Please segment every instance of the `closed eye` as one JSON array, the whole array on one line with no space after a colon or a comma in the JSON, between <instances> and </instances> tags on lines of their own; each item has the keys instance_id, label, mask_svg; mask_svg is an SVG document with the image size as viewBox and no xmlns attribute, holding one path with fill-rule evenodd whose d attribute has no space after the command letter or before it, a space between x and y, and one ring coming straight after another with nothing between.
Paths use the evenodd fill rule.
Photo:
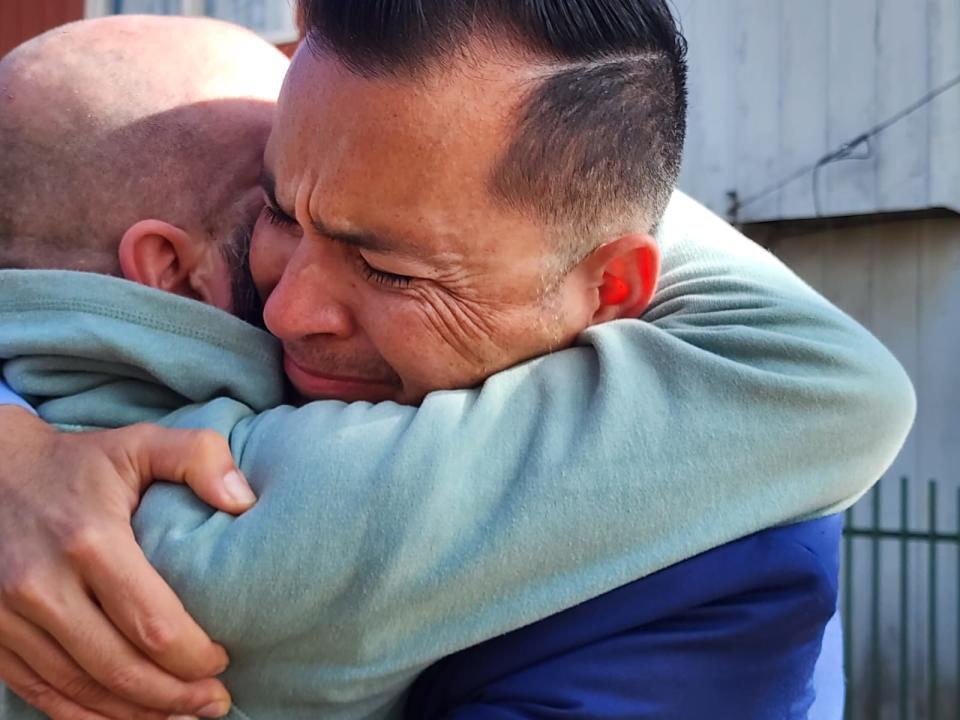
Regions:
<instances>
[{"instance_id":1,"label":"closed eye","mask_svg":"<svg viewBox=\"0 0 960 720\"><path fill-rule=\"evenodd\" d=\"M297 221L285 213L270 204L264 205L264 212L268 221L271 225L283 227L292 227L298 225Z\"/></svg>"},{"instance_id":2,"label":"closed eye","mask_svg":"<svg viewBox=\"0 0 960 720\"><path fill-rule=\"evenodd\" d=\"M399 289L408 288L415 278L388 272L375 268L368 263L362 256L358 255L361 264L361 268L367 280L379 285Z\"/></svg>"}]
</instances>

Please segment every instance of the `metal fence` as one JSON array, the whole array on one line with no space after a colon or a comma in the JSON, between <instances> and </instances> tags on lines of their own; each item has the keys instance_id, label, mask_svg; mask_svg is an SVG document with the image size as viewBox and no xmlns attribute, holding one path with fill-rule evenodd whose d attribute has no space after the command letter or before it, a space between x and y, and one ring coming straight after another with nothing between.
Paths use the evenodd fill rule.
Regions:
<instances>
[{"instance_id":1,"label":"metal fence","mask_svg":"<svg viewBox=\"0 0 960 720\"><path fill-rule=\"evenodd\" d=\"M847 511L844 531L841 606L844 623L845 664L848 686L845 720L960 720L960 491L944 490L934 480L920 487L901 477L897 493L886 480L853 509ZM948 530L940 526L944 515L953 516Z\"/></svg>"}]
</instances>

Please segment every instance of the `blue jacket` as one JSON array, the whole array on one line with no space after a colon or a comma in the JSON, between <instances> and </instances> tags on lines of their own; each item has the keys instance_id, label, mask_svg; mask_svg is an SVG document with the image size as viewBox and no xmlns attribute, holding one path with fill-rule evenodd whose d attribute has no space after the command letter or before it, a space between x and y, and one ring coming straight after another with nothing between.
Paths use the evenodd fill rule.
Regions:
<instances>
[{"instance_id":1,"label":"blue jacket","mask_svg":"<svg viewBox=\"0 0 960 720\"><path fill-rule=\"evenodd\" d=\"M539 622L451 656L433 665L417 682L408 697L407 717L413 720L516 720L520 718L562 719L769 720L805 718L814 699L813 670L819 656L824 629L836 610L841 516L836 516L763 531L704 553Z\"/></svg>"}]
</instances>

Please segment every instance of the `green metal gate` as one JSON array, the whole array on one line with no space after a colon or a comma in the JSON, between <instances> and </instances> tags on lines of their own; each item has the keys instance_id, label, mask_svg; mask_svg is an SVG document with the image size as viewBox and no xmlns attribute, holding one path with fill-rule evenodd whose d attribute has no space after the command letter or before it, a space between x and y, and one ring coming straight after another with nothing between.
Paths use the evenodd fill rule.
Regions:
<instances>
[{"instance_id":1,"label":"green metal gate","mask_svg":"<svg viewBox=\"0 0 960 720\"><path fill-rule=\"evenodd\" d=\"M883 508L881 498L897 498L893 489L882 483L860 502L870 510L846 511L841 588L841 607L844 624L845 664L848 687L845 720L960 720L960 540L960 492L944 492L934 480L926 484L926 496L906 478L900 478L898 508ZM949 529L938 528L938 515L943 514L942 502L953 503L957 511ZM917 527L917 517L911 523L911 502L917 502L918 494L926 511L926 526ZM925 597L926 602L915 603L916 596ZM925 632L915 632L917 625L925 626Z\"/></svg>"}]
</instances>

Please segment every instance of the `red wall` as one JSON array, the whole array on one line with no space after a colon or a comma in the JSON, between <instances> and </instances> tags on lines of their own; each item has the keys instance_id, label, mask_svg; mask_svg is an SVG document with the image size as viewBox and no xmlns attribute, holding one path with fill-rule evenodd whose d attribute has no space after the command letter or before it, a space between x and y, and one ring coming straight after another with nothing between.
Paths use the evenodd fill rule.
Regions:
<instances>
[{"instance_id":1,"label":"red wall","mask_svg":"<svg viewBox=\"0 0 960 720\"><path fill-rule=\"evenodd\" d=\"M0 57L10 50L26 40L59 25L84 18L84 0L0 0Z\"/></svg>"},{"instance_id":2,"label":"red wall","mask_svg":"<svg viewBox=\"0 0 960 720\"><path fill-rule=\"evenodd\" d=\"M0 0L0 57L21 43L52 28L65 23L84 18L84 0ZM289 56L293 54L298 44L294 42L277 46Z\"/></svg>"},{"instance_id":3,"label":"red wall","mask_svg":"<svg viewBox=\"0 0 960 720\"><path fill-rule=\"evenodd\" d=\"M296 50L299 45L299 41L295 42L282 44L276 46L290 58Z\"/></svg>"}]
</instances>

